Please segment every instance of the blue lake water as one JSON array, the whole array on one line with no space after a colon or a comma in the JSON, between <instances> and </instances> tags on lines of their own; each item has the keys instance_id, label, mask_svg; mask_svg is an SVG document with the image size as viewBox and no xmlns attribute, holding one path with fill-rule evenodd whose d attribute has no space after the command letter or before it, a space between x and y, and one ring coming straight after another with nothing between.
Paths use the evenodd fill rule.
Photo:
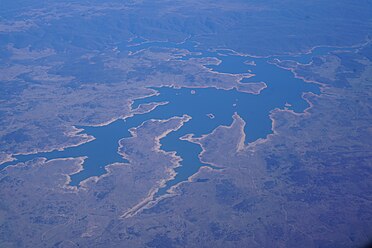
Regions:
<instances>
[{"instance_id":1,"label":"blue lake water","mask_svg":"<svg viewBox=\"0 0 372 248\"><path fill-rule=\"evenodd\" d=\"M78 127L84 129L84 132L95 137L97 139L76 147L71 147L61 151L16 156L17 161L1 164L0 168L19 162L24 162L39 157L44 157L48 159L87 156L84 162L84 170L71 176L71 185L78 185L82 181L93 176L99 176L106 173L105 166L115 162L128 162L118 154L118 143L121 138L130 137L129 128L138 126L145 121L151 119L168 119L175 116L189 115L193 118L178 130L169 134L161 140L161 149L168 151L175 151L183 159L180 167L176 168L177 176L172 180L167 182L166 186L157 192L157 196L165 194L170 187L186 180L198 171L200 167L209 165L201 163L198 156L202 150L199 145L178 139L184 135L192 133L198 136L210 133L220 125L230 125L232 121L232 116L236 112L243 118L246 123L245 129L246 137L245 143L252 142L260 138L264 138L271 133L272 122L269 116L270 112L276 108L284 108L286 104L290 104L288 108L296 112L302 112L308 107L308 103L301 97L304 92L320 93L318 86L295 78L291 72L270 64L266 58L253 58L246 56L235 55L230 51L225 50L213 51L199 51L195 43L187 42L178 44L166 42L148 42L133 46L119 47L133 52L152 47L183 48L195 53L191 55L187 55L180 59L184 60L194 57L215 57L223 61L218 65L207 66L216 72L229 73L244 73L250 71L257 76L244 79L242 83L265 82L268 86L257 95L240 92L233 90L220 90L213 88L194 89L186 88L176 89L167 87L155 88L160 94L137 100L133 103L133 109L142 104L156 102L170 102L165 105L159 106L149 113L139 114L125 120L120 119L105 126L97 127ZM281 59L289 59L305 63L311 62L312 54L298 56L289 56L277 57ZM327 53L338 48L319 48L320 52ZM256 65L248 65L245 61L254 61ZM207 116L212 113L216 117L212 119ZM317 56L319 51L315 49L314 52ZM191 94L191 90L195 90L195 94Z\"/></svg>"}]
</instances>

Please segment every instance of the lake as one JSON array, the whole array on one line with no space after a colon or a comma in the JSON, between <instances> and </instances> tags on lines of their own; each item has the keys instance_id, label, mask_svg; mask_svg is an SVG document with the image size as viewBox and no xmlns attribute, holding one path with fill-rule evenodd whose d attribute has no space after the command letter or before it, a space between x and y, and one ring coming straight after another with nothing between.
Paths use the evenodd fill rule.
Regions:
<instances>
[{"instance_id":1,"label":"lake","mask_svg":"<svg viewBox=\"0 0 372 248\"><path fill-rule=\"evenodd\" d=\"M4 168L17 162L23 162L40 157L49 159L88 156L84 163L84 170L71 176L71 186L78 186L81 181L93 176L99 176L106 173L105 166L117 162L128 162L118 154L118 143L120 139L130 137L129 129L141 125L144 121L152 119L168 119L175 116L189 115L193 118L183 125L179 130L172 132L165 137L161 139L161 149L168 151L175 151L182 159L181 166L175 169L177 174L173 180L168 181L165 187L159 189L156 196L164 195L173 186L186 180L193 175L203 166L211 166L201 162L197 156L202 150L199 145L179 138L190 133L197 137L210 133L220 125L231 125L233 113L238 113L245 122L246 144L267 136L272 133L272 122L269 116L271 111L277 108L282 109L286 107L298 113L303 112L309 105L302 97L304 92L320 93L319 87L315 84L307 83L294 77L290 71L282 69L269 62L274 58L286 60L293 60L303 63L311 62L312 54L297 55L266 58L258 58L239 55L227 50L207 51L198 50L197 44L188 42L181 43L159 42L147 42L119 48L133 52L152 47L179 48L186 49L192 53L179 59L184 60L192 58L215 57L222 61L219 65L208 65L209 68L217 72L237 74L250 72L256 76L243 79L241 83L265 82L267 86L260 94L250 94L233 90L226 90L211 88L200 88L196 89L186 88L177 89L168 87L152 88L160 94L134 101L132 108L136 108L141 104L160 102L168 102L168 104L159 106L152 111L144 114L138 114L124 120L120 119L104 126L96 127L85 126L80 128L84 129L84 133L94 136L95 140L76 147L71 147L64 150L33 154L16 156L17 161L2 164L0 168ZM327 48L313 49L315 55L325 54L341 48ZM248 61L254 61L254 63L245 63ZM209 118L211 113L215 118Z\"/></svg>"}]
</instances>

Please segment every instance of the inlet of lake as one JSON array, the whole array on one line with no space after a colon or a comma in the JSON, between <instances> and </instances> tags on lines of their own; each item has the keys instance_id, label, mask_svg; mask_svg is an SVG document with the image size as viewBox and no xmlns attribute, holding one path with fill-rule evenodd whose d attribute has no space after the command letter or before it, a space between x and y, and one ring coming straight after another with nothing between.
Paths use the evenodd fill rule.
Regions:
<instances>
[{"instance_id":1,"label":"inlet of lake","mask_svg":"<svg viewBox=\"0 0 372 248\"><path fill-rule=\"evenodd\" d=\"M82 181L93 176L99 176L106 173L105 166L117 162L128 162L118 154L119 139L131 137L129 129L141 125L145 120L156 119L163 120L178 116L188 115L193 118L184 124L179 130L170 133L160 140L162 150L169 151L175 151L182 159L181 166L176 168L176 177L166 183L166 185L157 192L157 196L163 195L173 186L186 180L197 172L201 166L210 166L201 162L198 156L202 150L199 145L179 138L187 134L193 134L197 137L211 132L220 125L231 125L233 113L237 112L245 122L246 144L267 136L272 132L272 121L269 116L271 111L277 108L282 109L286 107L294 112L301 113L310 105L302 98L304 92L320 93L319 87L315 84L307 83L297 78L288 70L282 69L267 61L273 58L258 58L239 55L227 50L209 51L199 50L196 44L189 42L180 43L160 42L146 42L121 48L133 52L152 47L158 47L186 49L192 53L184 56L179 59L184 60L191 58L214 57L222 61L219 65L213 65L207 66L216 72L237 74L250 72L256 75L245 79L241 83L264 82L268 86L258 94L250 94L233 90L224 90L212 88L200 88L196 89L184 88L177 89L168 87L154 88L160 94L137 100L132 105L133 110L141 104L157 102L168 102L168 104L162 105L147 113L135 115L129 118L117 120L107 125L98 127L83 126L84 132L95 137L93 141L74 147L67 148L62 151L43 152L35 154L14 156L17 160L0 165L1 170L10 165L31 160L40 157L50 159L87 156L83 164L84 170L71 176L71 185L76 186ZM285 59L290 59L304 63L311 62L312 54L302 54L304 55L281 56ZM324 55L337 48L319 48ZM319 52L316 48L313 52L319 56ZM254 64L245 62L254 60ZM214 118L210 118L209 114L213 114Z\"/></svg>"}]
</instances>

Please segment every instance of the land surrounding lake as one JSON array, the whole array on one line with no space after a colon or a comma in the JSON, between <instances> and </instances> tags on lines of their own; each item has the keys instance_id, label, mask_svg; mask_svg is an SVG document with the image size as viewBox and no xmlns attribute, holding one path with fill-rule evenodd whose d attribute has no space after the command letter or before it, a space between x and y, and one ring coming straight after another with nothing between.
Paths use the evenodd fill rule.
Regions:
<instances>
[{"instance_id":1,"label":"land surrounding lake","mask_svg":"<svg viewBox=\"0 0 372 248\"><path fill-rule=\"evenodd\" d=\"M299 247L362 247L372 239L371 101L372 53L371 37L371 3L304 1L163 1L69 1L40 3L32 0L17 2L4 0L0 13L0 238L0 247Z\"/></svg>"}]
</instances>

